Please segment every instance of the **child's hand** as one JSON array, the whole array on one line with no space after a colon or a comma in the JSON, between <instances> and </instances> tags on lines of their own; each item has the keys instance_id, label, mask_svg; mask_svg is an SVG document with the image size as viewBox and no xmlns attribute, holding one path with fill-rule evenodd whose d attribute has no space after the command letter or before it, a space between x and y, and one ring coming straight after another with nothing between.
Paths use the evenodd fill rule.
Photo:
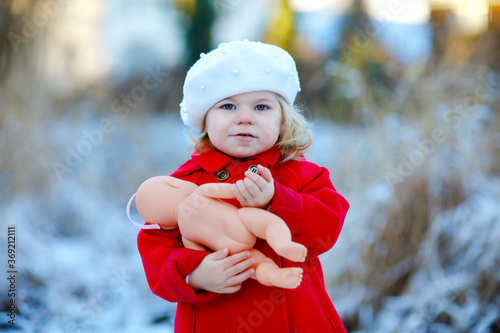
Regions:
<instances>
[{"instance_id":1,"label":"child's hand","mask_svg":"<svg viewBox=\"0 0 500 333\"><path fill-rule=\"evenodd\" d=\"M259 175L248 170L245 173L245 178L236 182L232 187L233 193L243 207L254 207L266 209L274 195L274 180L270 171L270 170L258 164Z\"/></svg>"},{"instance_id":2,"label":"child's hand","mask_svg":"<svg viewBox=\"0 0 500 333\"><path fill-rule=\"evenodd\" d=\"M204 290L216 293L233 293L237 291L241 288L241 284L246 280L254 276L254 269L252 267L256 263L254 258L251 258L248 251L238 253L228 256L228 250L224 249L210 254L205 257L200 264L189 276L188 284L195 290Z\"/></svg>"}]
</instances>

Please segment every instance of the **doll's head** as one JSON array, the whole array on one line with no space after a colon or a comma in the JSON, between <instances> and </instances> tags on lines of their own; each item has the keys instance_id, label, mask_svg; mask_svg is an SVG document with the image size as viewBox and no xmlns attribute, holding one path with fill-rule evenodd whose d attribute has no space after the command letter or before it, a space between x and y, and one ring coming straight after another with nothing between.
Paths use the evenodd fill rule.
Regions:
<instances>
[{"instance_id":1,"label":"doll's head","mask_svg":"<svg viewBox=\"0 0 500 333\"><path fill-rule=\"evenodd\" d=\"M184 97L181 106L181 116L185 124L200 132L202 136L193 143L199 152L203 148L214 147L232 156L241 158L253 156L275 146L280 149L285 160L299 157L311 144L311 136L305 119L299 109L293 107L294 100L300 89L299 79L294 60L287 52L276 46L258 42L240 41L221 44L218 48L201 57L188 71L183 89ZM222 143L220 133L226 130L228 135L240 135L229 140L229 145ZM240 126L229 126L229 121L238 122ZM221 120L225 120L227 124L222 124Z\"/></svg>"},{"instance_id":2,"label":"doll's head","mask_svg":"<svg viewBox=\"0 0 500 333\"><path fill-rule=\"evenodd\" d=\"M136 205L139 215L147 222L158 224L164 229L170 229L177 228L177 219L179 204L182 200L188 197L198 187L195 184L172 177L168 176L156 176L148 179L141 184L136 195Z\"/></svg>"}]
</instances>

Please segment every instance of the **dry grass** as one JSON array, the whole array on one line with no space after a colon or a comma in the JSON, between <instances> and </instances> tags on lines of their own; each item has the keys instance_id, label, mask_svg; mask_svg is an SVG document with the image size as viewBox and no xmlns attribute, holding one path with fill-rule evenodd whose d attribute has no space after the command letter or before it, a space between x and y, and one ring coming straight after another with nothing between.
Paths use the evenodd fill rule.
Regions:
<instances>
[{"instance_id":1,"label":"dry grass","mask_svg":"<svg viewBox=\"0 0 500 333\"><path fill-rule=\"evenodd\" d=\"M494 311L500 306L500 246L492 239L500 237L499 202L499 99L500 84L484 66L471 64L467 67L435 69L431 72L407 73L384 106L376 102L357 100L361 107L369 111L370 124L351 138L333 147L341 149L339 161L329 166L335 173L335 180L352 204L338 247L326 259L331 278L329 282L334 303L341 309L348 331L381 332L499 332L500 314ZM354 184L352 173L371 173L371 177L356 177ZM365 153L361 164L356 146ZM389 186L389 191L376 190ZM387 178L388 172L397 177ZM351 150L341 147L350 144Z\"/></svg>"}]
</instances>

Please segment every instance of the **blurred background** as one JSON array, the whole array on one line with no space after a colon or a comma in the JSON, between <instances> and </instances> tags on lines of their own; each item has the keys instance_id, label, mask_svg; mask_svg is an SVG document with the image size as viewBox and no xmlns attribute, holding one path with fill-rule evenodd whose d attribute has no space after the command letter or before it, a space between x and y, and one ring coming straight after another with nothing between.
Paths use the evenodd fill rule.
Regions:
<instances>
[{"instance_id":1,"label":"blurred background","mask_svg":"<svg viewBox=\"0 0 500 333\"><path fill-rule=\"evenodd\" d=\"M349 332L500 332L500 1L486 0L255 0L2 0L0 10L0 190L2 268L7 262L7 226L15 228L17 282L15 299L17 307L16 326L8 325L7 267L1 281L0 329L24 332L171 332L175 306L150 294L136 246L137 229L126 219L125 203L145 178L172 172L191 155L178 112L185 72L201 54L225 41L247 39L276 44L288 50L297 61L302 87L297 101L308 106L316 140L307 159L329 168L334 185L352 204L336 247L322 256L328 291Z\"/></svg>"}]
</instances>

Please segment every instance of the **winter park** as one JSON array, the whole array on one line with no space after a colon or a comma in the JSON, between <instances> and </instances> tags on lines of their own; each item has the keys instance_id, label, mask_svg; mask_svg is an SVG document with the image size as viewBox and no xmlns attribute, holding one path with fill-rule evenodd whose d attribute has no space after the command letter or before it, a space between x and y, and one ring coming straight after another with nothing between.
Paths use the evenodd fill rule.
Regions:
<instances>
[{"instance_id":1,"label":"winter park","mask_svg":"<svg viewBox=\"0 0 500 333\"><path fill-rule=\"evenodd\" d=\"M125 332L173 332L177 305L151 293L137 241L140 230L127 219L126 204L146 178L174 173L194 153L188 138L198 135L182 122L183 86L189 67L230 41L260 42L281 47L294 58L300 85L295 103L304 108L314 138L305 158L329 170L329 180L350 205L336 243L326 236L322 243L335 243L332 249L320 254L325 289L348 333L500 333L500 61L500 1L496 0L258 0L254 1L232 0L4 0L0 9L0 210L4 213L0 231L1 265L0 330L7 332ZM261 323L274 316L282 301L271 297L248 316L244 315L233 332L262 332ZM143 225L144 221L133 204L130 211L133 220ZM234 69L232 75L244 75Z\"/></svg>"}]
</instances>

